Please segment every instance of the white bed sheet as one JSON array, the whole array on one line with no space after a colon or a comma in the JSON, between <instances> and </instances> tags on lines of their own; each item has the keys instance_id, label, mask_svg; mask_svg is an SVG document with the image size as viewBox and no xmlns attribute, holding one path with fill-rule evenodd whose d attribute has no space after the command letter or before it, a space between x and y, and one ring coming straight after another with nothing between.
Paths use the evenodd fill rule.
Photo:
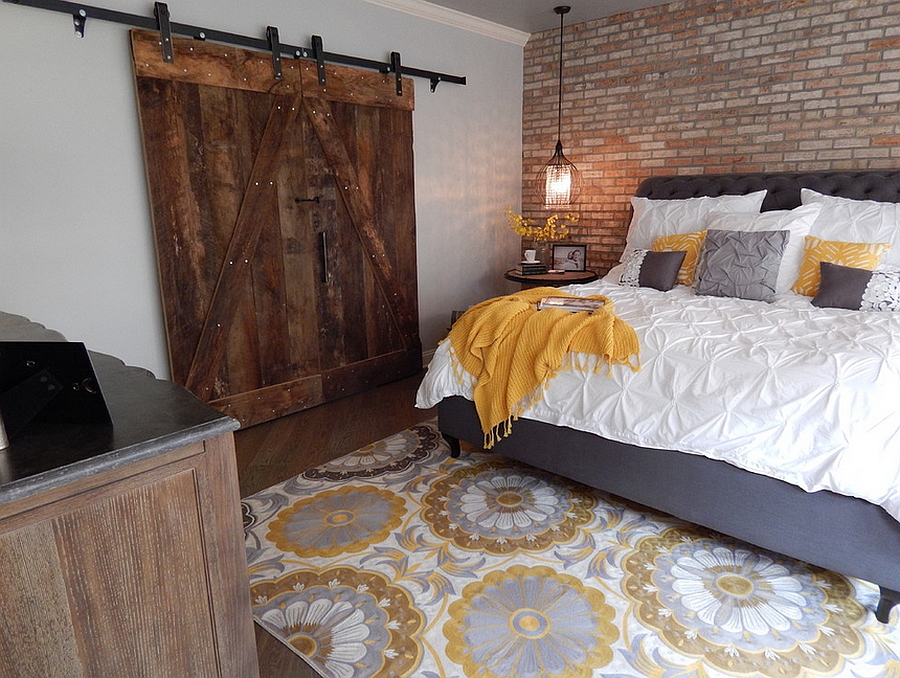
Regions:
<instances>
[{"instance_id":1,"label":"white bed sheet","mask_svg":"<svg viewBox=\"0 0 900 678\"><path fill-rule=\"evenodd\" d=\"M633 373L627 366L613 366L612 376L588 374L578 370L563 371L551 381L542 399L524 417L590 432L633 445L696 453L789 482L809 491L825 489L877 503L900 522L900 314L813 308L806 296L782 295L774 303L699 296L683 285L665 293L651 289L621 287L606 280L563 288L578 295L603 294L613 300L615 313L635 329L640 341L642 370ZM472 380L457 381L451 361L448 340L439 345L417 396L417 406L428 409L450 394L472 398Z\"/></svg>"}]
</instances>

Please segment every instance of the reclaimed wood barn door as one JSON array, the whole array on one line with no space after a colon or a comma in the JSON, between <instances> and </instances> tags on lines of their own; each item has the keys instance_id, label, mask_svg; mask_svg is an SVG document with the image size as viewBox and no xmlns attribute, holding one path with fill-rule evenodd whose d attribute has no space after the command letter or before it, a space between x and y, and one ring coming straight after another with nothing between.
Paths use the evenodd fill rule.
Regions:
<instances>
[{"instance_id":1,"label":"reclaimed wood barn door","mask_svg":"<svg viewBox=\"0 0 900 678\"><path fill-rule=\"evenodd\" d=\"M186 39L174 39L174 62L162 61L157 33L132 31L134 65L172 377L200 397L248 426L415 373L422 368L418 325L412 135L413 86L406 79L399 97L392 76L328 64L324 86L319 83L315 62L285 59L282 79L275 79L271 54Z\"/></svg>"}]
</instances>

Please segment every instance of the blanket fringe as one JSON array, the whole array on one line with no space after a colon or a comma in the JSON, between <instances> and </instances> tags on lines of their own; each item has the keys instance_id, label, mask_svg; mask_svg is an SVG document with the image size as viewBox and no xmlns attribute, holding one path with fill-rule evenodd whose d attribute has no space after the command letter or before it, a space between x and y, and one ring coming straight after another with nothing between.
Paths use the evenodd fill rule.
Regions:
<instances>
[{"instance_id":1,"label":"blanket fringe","mask_svg":"<svg viewBox=\"0 0 900 678\"><path fill-rule=\"evenodd\" d=\"M592 312L573 312L554 309L537 310L537 303L545 296L572 296L553 288L534 288L516 294L489 300L473 307L457 320L450 332L450 355L454 376L459 384L465 384L467 374L475 381L473 393L485 440L487 450L511 432L513 422L541 399L550 381L562 369L599 373L605 364L607 375L611 375L613 365L627 365L634 371L640 369L638 339L633 329L613 314L611 301L607 297L594 296L606 303Z\"/></svg>"}]
</instances>

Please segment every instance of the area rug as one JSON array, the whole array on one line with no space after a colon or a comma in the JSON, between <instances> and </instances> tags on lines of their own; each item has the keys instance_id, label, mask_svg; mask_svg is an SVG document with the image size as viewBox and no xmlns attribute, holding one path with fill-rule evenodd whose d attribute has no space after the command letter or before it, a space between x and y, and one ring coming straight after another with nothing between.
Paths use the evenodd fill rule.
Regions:
<instances>
[{"instance_id":1,"label":"area rug","mask_svg":"<svg viewBox=\"0 0 900 678\"><path fill-rule=\"evenodd\" d=\"M423 423L243 500L253 609L255 620L327 678L455 678L622 677L685 678L842 676L860 678L900 677L900 615L895 608L890 625L879 624L873 616L878 594L874 586L774 554L619 500L586 487L489 453L469 452L454 460L432 421Z\"/></svg>"}]
</instances>

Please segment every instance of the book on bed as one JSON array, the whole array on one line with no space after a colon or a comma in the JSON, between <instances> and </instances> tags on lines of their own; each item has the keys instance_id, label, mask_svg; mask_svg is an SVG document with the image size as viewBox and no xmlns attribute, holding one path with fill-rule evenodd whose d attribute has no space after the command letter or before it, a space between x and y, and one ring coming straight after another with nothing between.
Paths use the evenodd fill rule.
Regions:
<instances>
[{"instance_id":1,"label":"book on bed","mask_svg":"<svg viewBox=\"0 0 900 678\"><path fill-rule=\"evenodd\" d=\"M549 309L549 308L577 312L584 311L591 312L603 306L605 302L600 299L579 298L567 297L546 297L541 299L538 305L538 310Z\"/></svg>"}]
</instances>

